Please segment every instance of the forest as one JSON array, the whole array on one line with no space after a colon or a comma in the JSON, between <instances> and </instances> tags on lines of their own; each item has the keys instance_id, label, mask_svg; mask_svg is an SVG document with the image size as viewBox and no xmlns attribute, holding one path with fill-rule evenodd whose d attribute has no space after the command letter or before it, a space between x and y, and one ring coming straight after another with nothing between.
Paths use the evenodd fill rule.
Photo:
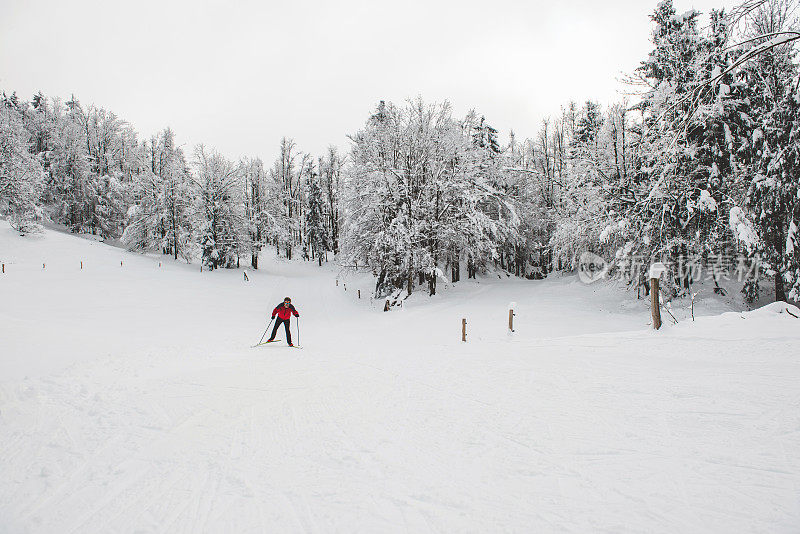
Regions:
<instances>
[{"instance_id":1,"label":"forest","mask_svg":"<svg viewBox=\"0 0 800 534\"><path fill-rule=\"evenodd\" d=\"M535 280L558 270L574 271L583 252L600 255L630 287L647 291L645 266L660 260L670 268L664 294L672 298L691 294L695 264L744 272L740 288L747 302L757 299L767 279L775 300L800 300L800 78L795 47L799 37L795 0L750 0L729 11L677 13L671 0L659 2L652 14L652 50L626 79L631 95L605 107L596 101L568 102L528 137L499 132L479 110L456 117L449 102L427 103L420 97L398 104L382 101L372 105L359 132L349 132L350 147L345 151L332 145L324 155L304 153L293 139L281 138L276 159L270 165L255 157L235 161L202 144L185 153L170 127L144 140L126 120L103 108L37 93L28 101L7 89L0 100L0 211L20 233L36 232L45 222L119 241L130 250L201 262L206 269L257 267L259 252L268 246L287 258L317 262L337 261L342 268L368 270L375 276L375 296L437 292L437 280L452 283L492 270Z\"/></svg>"}]
</instances>

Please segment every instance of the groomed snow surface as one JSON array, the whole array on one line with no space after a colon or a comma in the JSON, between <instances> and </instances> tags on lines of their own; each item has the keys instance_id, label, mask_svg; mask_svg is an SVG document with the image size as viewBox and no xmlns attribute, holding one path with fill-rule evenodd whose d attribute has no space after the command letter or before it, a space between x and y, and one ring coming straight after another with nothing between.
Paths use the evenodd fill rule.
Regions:
<instances>
[{"instance_id":1,"label":"groomed snow surface","mask_svg":"<svg viewBox=\"0 0 800 534\"><path fill-rule=\"evenodd\" d=\"M800 322L777 304L754 312L720 314L726 307L710 299L701 312L714 314L651 331L646 303L609 284L582 285L572 276L533 282L493 277L459 283L431 299L421 293L388 314L370 300L367 278L340 278L332 267L276 260L272 250L263 251L261 269L244 281L241 271L199 272L199 266L128 253L108 245L57 232L21 237L0 221L0 300L0 532L599 532L798 532L800 525ZM272 307L289 294L299 311L302 351L277 344L251 349L265 328ZM515 334L507 334L508 304L516 301ZM468 319L468 343L460 342L462 316Z\"/></svg>"}]
</instances>

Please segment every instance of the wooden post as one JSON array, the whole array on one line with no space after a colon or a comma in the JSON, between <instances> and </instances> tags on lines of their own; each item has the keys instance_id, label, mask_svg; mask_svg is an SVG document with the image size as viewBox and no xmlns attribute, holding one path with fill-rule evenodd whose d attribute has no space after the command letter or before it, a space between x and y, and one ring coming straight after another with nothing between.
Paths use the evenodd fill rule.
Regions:
<instances>
[{"instance_id":1,"label":"wooden post","mask_svg":"<svg viewBox=\"0 0 800 534\"><path fill-rule=\"evenodd\" d=\"M360 300L361 296L361 292L359 288L358 293L358 297Z\"/></svg>"},{"instance_id":2,"label":"wooden post","mask_svg":"<svg viewBox=\"0 0 800 534\"><path fill-rule=\"evenodd\" d=\"M338 288L339 283L338 285L338 279L336 279L336 285Z\"/></svg>"},{"instance_id":3,"label":"wooden post","mask_svg":"<svg viewBox=\"0 0 800 534\"><path fill-rule=\"evenodd\" d=\"M651 265L649 274L650 274L651 311L653 324L653 329L659 329L662 324L660 310L660 300L659 279L661 275L666 269L663 263L658 262Z\"/></svg>"},{"instance_id":4,"label":"wooden post","mask_svg":"<svg viewBox=\"0 0 800 534\"><path fill-rule=\"evenodd\" d=\"M346 284L343 284L344 290L344 291L348 290L346 288Z\"/></svg>"},{"instance_id":5,"label":"wooden post","mask_svg":"<svg viewBox=\"0 0 800 534\"><path fill-rule=\"evenodd\" d=\"M510 332L514 332L513 323L513 318L515 314L513 310L514 309L509 309L508 326Z\"/></svg>"},{"instance_id":6,"label":"wooden post","mask_svg":"<svg viewBox=\"0 0 800 534\"><path fill-rule=\"evenodd\" d=\"M159 269L162 265L161 262L159 262Z\"/></svg>"},{"instance_id":7,"label":"wooden post","mask_svg":"<svg viewBox=\"0 0 800 534\"><path fill-rule=\"evenodd\" d=\"M2 272L4 275L5 270L5 266L3 262L2 267Z\"/></svg>"},{"instance_id":8,"label":"wooden post","mask_svg":"<svg viewBox=\"0 0 800 534\"><path fill-rule=\"evenodd\" d=\"M466 342L466 326L467 322L465 318L462 318L462 342Z\"/></svg>"},{"instance_id":9,"label":"wooden post","mask_svg":"<svg viewBox=\"0 0 800 534\"><path fill-rule=\"evenodd\" d=\"M659 278L651 278L650 283L651 303L653 326L654 329L659 329L661 325L659 294Z\"/></svg>"},{"instance_id":10,"label":"wooden post","mask_svg":"<svg viewBox=\"0 0 800 534\"><path fill-rule=\"evenodd\" d=\"M80 265L81 271L83 267L83 262L81 260Z\"/></svg>"},{"instance_id":11,"label":"wooden post","mask_svg":"<svg viewBox=\"0 0 800 534\"><path fill-rule=\"evenodd\" d=\"M388 298L385 303L384 310L383 310L384 312L388 312L390 308L390 302Z\"/></svg>"}]
</instances>

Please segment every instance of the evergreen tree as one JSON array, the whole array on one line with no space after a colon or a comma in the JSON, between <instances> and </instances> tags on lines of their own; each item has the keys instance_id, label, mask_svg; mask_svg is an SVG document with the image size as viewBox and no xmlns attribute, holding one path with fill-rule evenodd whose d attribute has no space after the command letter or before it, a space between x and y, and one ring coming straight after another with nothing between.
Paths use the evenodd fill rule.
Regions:
<instances>
[{"instance_id":1,"label":"evergreen tree","mask_svg":"<svg viewBox=\"0 0 800 534\"><path fill-rule=\"evenodd\" d=\"M582 111L581 115L576 124L574 135L574 143L587 146L592 146L596 144L603 124L603 120L600 107L595 101L587 100Z\"/></svg>"},{"instance_id":2,"label":"evergreen tree","mask_svg":"<svg viewBox=\"0 0 800 534\"><path fill-rule=\"evenodd\" d=\"M798 184L800 169L800 113L798 86L800 75L795 61L796 54L791 44L770 48L757 56L744 69L748 81L750 113L756 125L752 137L754 144L754 160L748 174L749 180L745 203L755 224L759 240L752 252L764 262L762 267L766 272L774 274L775 300L800 299L800 268L797 227L800 222L800 190ZM791 11L787 2L767 2L754 13L751 32L752 46L757 47L771 38L758 35L770 35L786 29Z\"/></svg>"}]
</instances>

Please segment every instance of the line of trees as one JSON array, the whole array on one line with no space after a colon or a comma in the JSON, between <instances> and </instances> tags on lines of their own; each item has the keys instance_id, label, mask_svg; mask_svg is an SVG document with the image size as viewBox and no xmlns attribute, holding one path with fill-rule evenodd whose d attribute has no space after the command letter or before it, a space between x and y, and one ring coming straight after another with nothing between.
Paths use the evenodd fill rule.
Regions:
<instances>
[{"instance_id":1,"label":"line of trees","mask_svg":"<svg viewBox=\"0 0 800 534\"><path fill-rule=\"evenodd\" d=\"M370 270L376 277L376 295L409 293L420 287L435 295L439 279L454 283L494 268L529 278L545 277L552 269L573 269L584 250L605 256L634 285L647 290L644 271L634 269L634 263L668 260L667 292L674 297L691 291L691 275L680 267L694 257L709 262L724 255L741 254L749 265L760 261L775 281L775 299L800 299L800 94L798 90L796 0L749 0L729 13L712 10L708 27L700 28L696 11L677 14L670 0L660 2L651 17L653 49L630 78L639 96L602 109L596 102L568 103L558 116L543 121L537 136L519 141L512 131L504 144L488 121L475 110L456 118L447 102L428 104L419 98L400 105L381 102L351 139L352 147L345 157L333 147L319 159L300 151L292 140L282 138L277 159L267 170L260 159L231 160L200 145L187 158L169 128L142 142L129 124L104 109L36 94L29 103L4 93L0 105L0 208L19 231L32 231L42 219L123 241L131 250L154 251L189 260L197 257L210 269L239 267L242 257L257 269L260 250L270 245L287 258L299 257L322 264L331 253L345 267ZM748 300L757 297L759 279L750 275L742 288Z\"/></svg>"},{"instance_id":2,"label":"line of trees","mask_svg":"<svg viewBox=\"0 0 800 534\"><path fill-rule=\"evenodd\" d=\"M796 233L800 214L800 113L800 92L795 44L800 36L795 15L798 4L792 0L752 0L728 13L712 10L707 28L700 29L696 10L678 15L670 1L659 3L653 15L653 49L631 79L641 88L639 101L633 106L614 106L601 116L594 104L588 103L578 114L577 128L570 109L562 121L570 131L572 157L559 209L554 212L555 230L550 242L556 255L574 262L580 250L589 250L614 260L619 269L630 269L631 284L644 284L646 273L629 268L637 258L646 261L668 260L672 268L667 280L671 296L691 292L690 270L681 268L694 256L710 263L726 256L739 255L749 264L759 261L765 273L773 276L776 300L800 299L800 234ZM742 291L751 302L757 296L759 280L750 268ZM558 155L557 143L550 142L551 150Z\"/></svg>"},{"instance_id":3,"label":"line of trees","mask_svg":"<svg viewBox=\"0 0 800 534\"><path fill-rule=\"evenodd\" d=\"M280 155L268 172L260 159L244 159L236 163L201 145L195 148L190 159L176 143L174 131L167 129L141 142L133 128L110 111L92 106L86 108L74 97L67 102L37 94L29 103L5 92L0 100L0 209L19 232L35 232L43 220L61 224L78 233L89 233L121 241L132 250L161 253L189 261L197 257L210 269L239 267L242 257L257 269L259 251L271 242L290 259L297 248L305 258L327 259L326 253L338 251L340 217L338 207L344 160L333 147L317 161L297 150L292 140L281 140Z\"/></svg>"}]
</instances>

